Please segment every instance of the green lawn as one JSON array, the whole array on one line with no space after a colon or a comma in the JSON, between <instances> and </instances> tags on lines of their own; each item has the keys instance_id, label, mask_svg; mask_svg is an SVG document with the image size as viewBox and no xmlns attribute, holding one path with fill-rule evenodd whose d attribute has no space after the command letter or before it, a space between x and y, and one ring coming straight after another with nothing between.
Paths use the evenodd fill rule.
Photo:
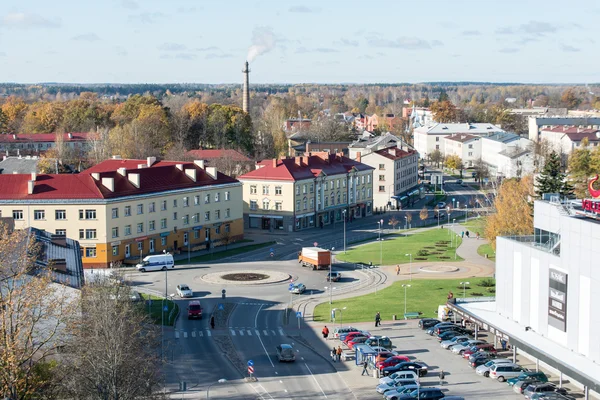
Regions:
<instances>
[{"instance_id":1,"label":"green lawn","mask_svg":"<svg viewBox=\"0 0 600 400\"><path fill-rule=\"evenodd\" d=\"M417 262L424 261L435 261L454 260L455 254L455 248L450 246L451 237L448 229L432 229L424 232L411 234L394 238L387 237L383 242L376 242L356 247L348 250L346 254L339 254L335 257L341 261L356 263L363 263L367 264L372 261L374 265L379 265L380 257L382 253L382 265L392 265L406 263L410 262L410 257L405 254L412 254L413 261ZM450 232L454 235L454 239L460 246L461 240L460 236ZM419 256L418 253L420 250L427 251L427 255ZM443 244L437 245L437 242L444 242ZM455 259L462 261L462 258L458 257Z\"/></svg>"},{"instance_id":2,"label":"green lawn","mask_svg":"<svg viewBox=\"0 0 600 400\"><path fill-rule=\"evenodd\" d=\"M448 280L428 280L416 279L411 282L407 281L396 282L390 287L362 296L334 301L331 307L336 308L347 307L343 312L343 323L374 321L375 312L380 312L383 320L391 320L394 313L398 319L402 319L404 312L404 290L402 283L412 285L406 289L407 301L406 312L421 312L423 317L436 317L438 306L446 303L448 292L452 291L455 297L463 297L463 287L460 279ZM473 293L485 296L494 296L493 287L491 292L487 287L477 286L484 280L494 280L491 278L468 278L469 285L466 285L466 297L474 297ZM329 321L330 313L330 304L326 302L315 307L314 316L314 321Z\"/></svg>"},{"instance_id":3,"label":"green lawn","mask_svg":"<svg viewBox=\"0 0 600 400\"><path fill-rule=\"evenodd\" d=\"M176 303L170 300L163 302L163 298L156 296L140 293L142 300L139 306L143 307L144 311L149 314L154 323L160 325L164 323L165 326L173 326L175 322L175 319L178 313L178 307ZM165 304L168 309L164 314L164 321L163 318L162 311ZM147 300L151 300L151 304L147 304ZM174 308L176 310L171 313Z\"/></svg>"},{"instance_id":4,"label":"green lawn","mask_svg":"<svg viewBox=\"0 0 600 400\"><path fill-rule=\"evenodd\" d=\"M220 251L215 252L211 254L206 254L201 256L191 257L191 263L195 263L208 262L251 251L262 248L271 246L277 243L274 241L244 246L234 248L226 250ZM186 258L175 262L176 265L183 265L188 263ZM181 253L185 255L185 252Z\"/></svg>"},{"instance_id":5,"label":"green lawn","mask_svg":"<svg viewBox=\"0 0 600 400\"><path fill-rule=\"evenodd\" d=\"M489 260L494 261L495 261L495 252L492 247L491 244L487 243L478 247L477 251L479 255L483 257L487 254Z\"/></svg>"},{"instance_id":6,"label":"green lawn","mask_svg":"<svg viewBox=\"0 0 600 400\"><path fill-rule=\"evenodd\" d=\"M486 217L479 217L481 218L476 218L468 220L465 224L463 221L462 225L466 228L465 229L469 231L471 237L475 237L478 231L480 235L483 239L485 236L485 231Z\"/></svg>"}]
</instances>

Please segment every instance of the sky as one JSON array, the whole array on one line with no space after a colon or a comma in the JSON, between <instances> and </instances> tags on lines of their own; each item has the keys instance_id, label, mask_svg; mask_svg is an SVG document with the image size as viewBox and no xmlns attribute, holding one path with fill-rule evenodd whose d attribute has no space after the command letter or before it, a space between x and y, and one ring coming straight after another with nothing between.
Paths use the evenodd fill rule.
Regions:
<instances>
[{"instance_id":1,"label":"sky","mask_svg":"<svg viewBox=\"0 0 600 400\"><path fill-rule=\"evenodd\" d=\"M596 0L453 0L369 0L309 0L238 0L0 0L0 82L139 83L241 83L243 63L250 56L251 83L384 83L444 81L470 81L548 83L600 83L600 40L597 21L600 17L600 2Z\"/></svg>"}]
</instances>

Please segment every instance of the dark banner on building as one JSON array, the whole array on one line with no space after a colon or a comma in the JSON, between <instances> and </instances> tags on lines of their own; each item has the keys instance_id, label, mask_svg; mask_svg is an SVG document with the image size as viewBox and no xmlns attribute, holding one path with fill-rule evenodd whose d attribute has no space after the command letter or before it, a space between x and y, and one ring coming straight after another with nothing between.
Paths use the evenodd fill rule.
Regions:
<instances>
[{"instance_id":1,"label":"dark banner on building","mask_svg":"<svg viewBox=\"0 0 600 400\"><path fill-rule=\"evenodd\" d=\"M549 280L548 319L549 325L561 330L561 331L566 332L567 303L567 297L568 275L560 271L553 269L549 269Z\"/></svg>"}]
</instances>

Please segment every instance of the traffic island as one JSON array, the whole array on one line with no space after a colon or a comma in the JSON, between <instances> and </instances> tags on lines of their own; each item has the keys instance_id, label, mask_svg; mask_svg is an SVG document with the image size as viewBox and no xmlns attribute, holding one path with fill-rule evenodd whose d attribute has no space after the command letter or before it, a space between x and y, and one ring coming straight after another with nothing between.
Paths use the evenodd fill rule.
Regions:
<instances>
[{"instance_id":1,"label":"traffic island","mask_svg":"<svg viewBox=\"0 0 600 400\"><path fill-rule=\"evenodd\" d=\"M260 270L244 270L240 271L231 271L212 273L207 274L194 278L194 280L201 280L208 283L223 285L255 285L279 283L289 281L291 277L288 273L278 271Z\"/></svg>"}]
</instances>

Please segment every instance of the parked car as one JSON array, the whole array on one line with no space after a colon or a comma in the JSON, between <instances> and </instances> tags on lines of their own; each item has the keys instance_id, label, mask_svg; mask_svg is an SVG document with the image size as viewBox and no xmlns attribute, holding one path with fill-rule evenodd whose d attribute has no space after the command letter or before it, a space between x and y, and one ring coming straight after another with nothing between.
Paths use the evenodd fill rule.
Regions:
<instances>
[{"instance_id":1,"label":"parked car","mask_svg":"<svg viewBox=\"0 0 600 400\"><path fill-rule=\"evenodd\" d=\"M480 366L485 364L490 361L494 359L491 358L483 357L479 358L477 358L472 361L469 362L469 366L474 369L475 369Z\"/></svg>"},{"instance_id":2,"label":"parked car","mask_svg":"<svg viewBox=\"0 0 600 400\"><path fill-rule=\"evenodd\" d=\"M367 339L364 344L371 346L376 346L383 347L389 349L393 348L392 347L392 342L390 338L385 336L372 336Z\"/></svg>"},{"instance_id":3,"label":"parked car","mask_svg":"<svg viewBox=\"0 0 600 400\"><path fill-rule=\"evenodd\" d=\"M396 382L400 380L403 375L403 374L408 371L399 371L385 377L380 378L379 380L379 384L386 384L390 385L394 382Z\"/></svg>"},{"instance_id":4,"label":"parked car","mask_svg":"<svg viewBox=\"0 0 600 400\"><path fill-rule=\"evenodd\" d=\"M420 319L418 323L418 327L423 330L430 328L441 322L437 319L429 318L422 318L424 319Z\"/></svg>"},{"instance_id":5,"label":"parked car","mask_svg":"<svg viewBox=\"0 0 600 400\"><path fill-rule=\"evenodd\" d=\"M287 362L291 362L295 361L295 356L292 345L286 344L281 344L276 347L276 351L277 359L281 362L285 361Z\"/></svg>"},{"instance_id":6,"label":"parked car","mask_svg":"<svg viewBox=\"0 0 600 400\"><path fill-rule=\"evenodd\" d=\"M471 334L469 330L464 330L460 328L454 328L456 329L451 329L447 331L443 332L439 335L438 334L438 339L441 343L441 341L449 340L455 337L460 336L464 336L468 338L469 340Z\"/></svg>"},{"instance_id":7,"label":"parked car","mask_svg":"<svg viewBox=\"0 0 600 400\"><path fill-rule=\"evenodd\" d=\"M502 364L512 364L512 360L506 359L495 359L489 361L482 365L478 366L475 370L475 372L479 375L486 377L490 376L489 375L490 370L493 365Z\"/></svg>"},{"instance_id":8,"label":"parked car","mask_svg":"<svg viewBox=\"0 0 600 400\"><path fill-rule=\"evenodd\" d=\"M389 352L393 355L391 356L398 355L398 352L397 352L381 346L371 346L371 348L373 351L380 352Z\"/></svg>"},{"instance_id":9,"label":"parked car","mask_svg":"<svg viewBox=\"0 0 600 400\"><path fill-rule=\"evenodd\" d=\"M406 393L410 393L417 389L419 385L403 385L396 387L392 390L390 390L384 393L384 398L387 400L396 400L400 397L399 396Z\"/></svg>"},{"instance_id":10,"label":"parked car","mask_svg":"<svg viewBox=\"0 0 600 400\"><path fill-rule=\"evenodd\" d=\"M381 370L384 376L387 376L399 371L404 371L408 370L417 371L419 376L425 376L428 371L427 366L419 363L413 362L402 362L390 367L386 367Z\"/></svg>"},{"instance_id":11,"label":"parked car","mask_svg":"<svg viewBox=\"0 0 600 400\"><path fill-rule=\"evenodd\" d=\"M507 379L519 376L522 372L527 370L525 368L516 364L508 363L506 364L496 364L491 367L489 373L489 377L498 381L503 382Z\"/></svg>"},{"instance_id":12,"label":"parked car","mask_svg":"<svg viewBox=\"0 0 600 400\"><path fill-rule=\"evenodd\" d=\"M470 337L469 337L465 335L457 335L459 336L455 336L448 340L445 340L440 343L441 347L445 349L449 349L453 346L462 342L463 341L470 340Z\"/></svg>"},{"instance_id":13,"label":"parked car","mask_svg":"<svg viewBox=\"0 0 600 400\"><path fill-rule=\"evenodd\" d=\"M563 388L559 388L553 384L547 382L543 383L532 383L527 386L523 393L526 399L531 399L531 396L536 393L547 393L554 392L565 395L568 392Z\"/></svg>"},{"instance_id":14,"label":"parked car","mask_svg":"<svg viewBox=\"0 0 600 400\"><path fill-rule=\"evenodd\" d=\"M446 207L446 203L442 201L440 202L438 202L436 206L439 208L437 209L442 209Z\"/></svg>"},{"instance_id":15,"label":"parked car","mask_svg":"<svg viewBox=\"0 0 600 400\"><path fill-rule=\"evenodd\" d=\"M382 361L376 363L376 368L380 370L380 371L384 368L397 365L397 364L405 362L409 362L411 360L406 356L402 356L394 355Z\"/></svg>"},{"instance_id":16,"label":"parked car","mask_svg":"<svg viewBox=\"0 0 600 400\"><path fill-rule=\"evenodd\" d=\"M305 292L306 288L306 286L302 283L294 283L292 287L290 288L290 292L296 294L301 294Z\"/></svg>"},{"instance_id":17,"label":"parked car","mask_svg":"<svg viewBox=\"0 0 600 400\"><path fill-rule=\"evenodd\" d=\"M434 332L436 328L443 326L455 326L455 324L451 322L441 322L427 329L426 333L430 335L434 335Z\"/></svg>"},{"instance_id":18,"label":"parked car","mask_svg":"<svg viewBox=\"0 0 600 400\"><path fill-rule=\"evenodd\" d=\"M496 352L481 351L474 353L469 356L469 363L473 362L479 359L494 359L498 357L498 353Z\"/></svg>"},{"instance_id":19,"label":"parked car","mask_svg":"<svg viewBox=\"0 0 600 400\"><path fill-rule=\"evenodd\" d=\"M345 343L346 343L356 336L364 336L366 337L371 336L367 333L362 331L354 331L356 332L351 332L344 335L340 335L340 340L341 340Z\"/></svg>"},{"instance_id":20,"label":"parked car","mask_svg":"<svg viewBox=\"0 0 600 400\"><path fill-rule=\"evenodd\" d=\"M481 340L470 340L466 341L461 344L453 346L451 350L454 354L461 354L468 349L476 345L486 343L485 341Z\"/></svg>"},{"instance_id":21,"label":"parked car","mask_svg":"<svg viewBox=\"0 0 600 400\"><path fill-rule=\"evenodd\" d=\"M444 393L438 388L421 388L408 394L399 395L398 400L408 400L417 398L418 399L429 399L433 400L442 399L445 397Z\"/></svg>"},{"instance_id":22,"label":"parked car","mask_svg":"<svg viewBox=\"0 0 600 400\"><path fill-rule=\"evenodd\" d=\"M459 326L452 324L451 325L439 326L434 329L434 335L437 336L438 336L445 332L455 330L455 328L459 328Z\"/></svg>"},{"instance_id":23,"label":"parked car","mask_svg":"<svg viewBox=\"0 0 600 400\"><path fill-rule=\"evenodd\" d=\"M340 272L331 272L327 274L326 280L336 282L340 280L342 275Z\"/></svg>"},{"instance_id":24,"label":"parked car","mask_svg":"<svg viewBox=\"0 0 600 400\"><path fill-rule=\"evenodd\" d=\"M340 338L341 335L344 334L351 332L355 332L359 330L355 328L350 326L346 327L339 327L334 329L333 336L335 338Z\"/></svg>"},{"instance_id":25,"label":"parked car","mask_svg":"<svg viewBox=\"0 0 600 400\"><path fill-rule=\"evenodd\" d=\"M518 376L507 380L507 384L510 386L514 385L517 381L523 381L529 379L538 381L542 382L546 382L548 381L548 377L543 372L539 371L525 371Z\"/></svg>"},{"instance_id":26,"label":"parked car","mask_svg":"<svg viewBox=\"0 0 600 400\"><path fill-rule=\"evenodd\" d=\"M193 300L188 303L187 310L188 319L194 319L192 318L202 319L202 316L203 310L199 301L195 300Z\"/></svg>"},{"instance_id":27,"label":"parked car","mask_svg":"<svg viewBox=\"0 0 600 400\"><path fill-rule=\"evenodd\" d=\"M382 362L391 357L395 356L395 354L390 351L379 351L375 357L375 363Z\"/></svg>"},{"instance_id":28,"label":"parked car","mask_svg":"<svg viewBox=\"0 0 600 400\"><path fill-rule=\"evenodd\" d=\"M577 400L572 396L555 392L547 392L545 393L538 393L534 394L531 396L531 400Z\"/></svg>"},{"instance_id":29,"label":"parked car","mask_svg":"<svg viewBox=\"0 0 600 400\"><path fill-rule=\"evenodd\" d=\"M413 371L402 371L398 377L390 382L380 384L376 387L376 391L381 394L384 394L386 391L394 389L397 387L405 385L407 380L412 380L418 383L418 379L417 374Z\"/></svg>"},{"instance_id":30,"label":"parked car","mask_svg":"<svg viewBox=\"0 0 600 400\"><path fill-rule=\"evenodd\" d=\"M176 287L176 291L179 297L184 298L194 297L193 296L193 292L187 284L178 284Z\"/></svg>"},{"instance_id":31,"label":"parked car","mask_svg":"<svg viewBox=\"0 0 600 400\"><path fill-rule=\"evenodd\" d=\"M368 339L368 337L364 336L356 336L351 339L351 340L347 342L347 346L351 349L353 349L356 344L361 344L365 343Z\"/></svg>"},{"instance_id":32,"label":"parked car","mask_svg":"<svg viewBox=\"0 0 600 400\"><path fill-rule=\"evenodd\" d=\"M473 346L462 353L462 357L467 359L471 356L470 355L480 351L495 352L497 352L493 344L487 343L483 343L485 344L480 344Z\"/></svg>"},{"instance_id":33,"label":"parked car","mask_svg":"<svg viewBox=\"0 0 600 400\"><path fill-rule=\"evenodd\" d=\"M463 182L463 180L461 179L457 179L456 182L456 184L462 184Z\"/></svg>"},{"instance_id":34,"label":"parked car","mask_svg":"<svg viewBox=\"0 0 600 400\"><path fill-rule=\"evenodd\" d=\"M523 394L523 392L530 384L534 383L538 383L540 381L531 380L527 380L525 381L518 381L512 385L513 390L514 392L519 394Z\"/></svg>"}]
</instances>

